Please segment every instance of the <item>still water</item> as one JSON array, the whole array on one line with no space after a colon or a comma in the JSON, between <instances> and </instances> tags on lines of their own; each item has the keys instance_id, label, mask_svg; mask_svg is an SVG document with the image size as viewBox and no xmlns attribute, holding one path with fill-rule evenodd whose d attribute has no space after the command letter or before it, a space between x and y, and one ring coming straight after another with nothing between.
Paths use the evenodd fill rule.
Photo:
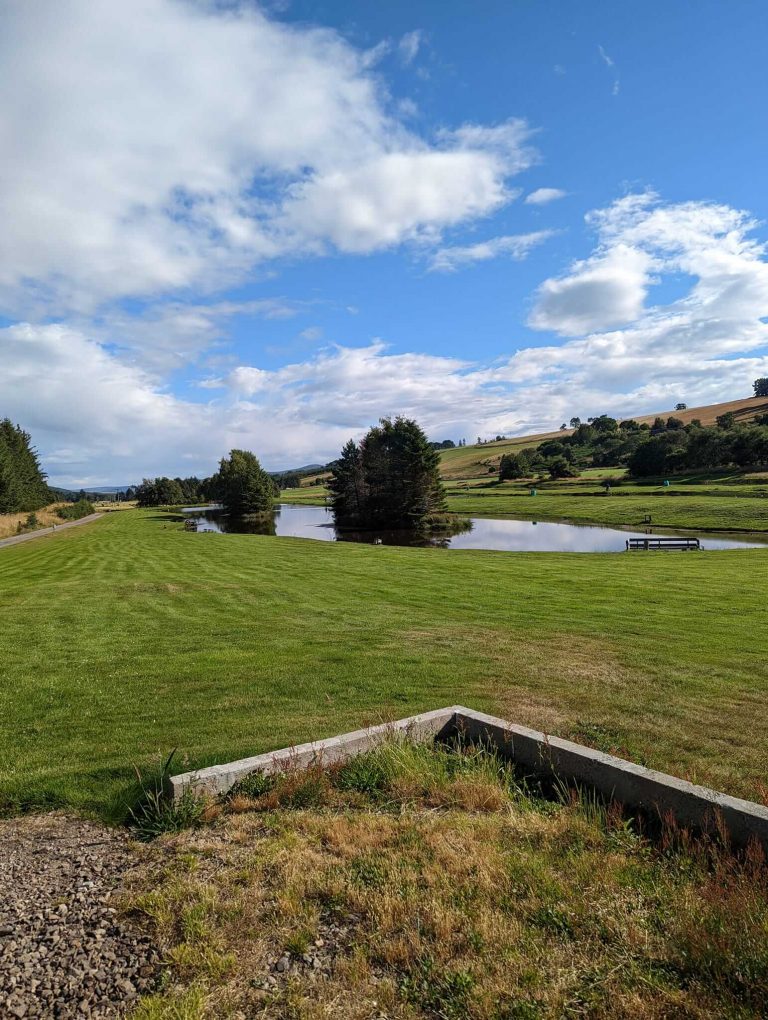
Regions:
<instances>
[{"instance_id":1,"label":"still water","mask_svg":"<svg viewBox=\"0 0 768 1020\"><path fill-rule=\"evenodd\" d=\"M627 538L656 534L672 537L676 534L690 536L694 534L661 530L636 531L597 526L504 519L471 518L471 529L452 536L427 539L414 537L411 533L399 531L357 532L336 532L330 512L323 507L280 504L271 520L252 521L230 517L217 507L189 507L182 510L186 517L196 519L198 531L249 533L330 541L353 541L371 544L437 546L454 549L480 549L505 551L608 552L624 551ZM704 550L768 547L768 535L748 534L717 535L697 534Z\"/></svg>"}]
</instances>

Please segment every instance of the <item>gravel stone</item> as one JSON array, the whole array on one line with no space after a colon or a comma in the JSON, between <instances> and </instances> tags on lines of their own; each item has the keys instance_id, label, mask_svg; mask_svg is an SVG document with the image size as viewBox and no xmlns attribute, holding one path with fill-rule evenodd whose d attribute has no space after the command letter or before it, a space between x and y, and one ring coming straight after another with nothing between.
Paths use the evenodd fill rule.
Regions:
<instances>
[{"instance_id":1,"label":"gravel stone","mask_svg":"<svg viewBox=\"0 0 768 1020\"><path fill-rule=\"evenodd\" d=\"M122 1017L135 1005L138 996L153 989L159 969L160 954L134 920L122 917L114 902L129 871L138 863L125 832L57 813L16 818L0 822L0 1017L68 1020L79 1017L100 1018Z\"/></svg>"}]
</instances>

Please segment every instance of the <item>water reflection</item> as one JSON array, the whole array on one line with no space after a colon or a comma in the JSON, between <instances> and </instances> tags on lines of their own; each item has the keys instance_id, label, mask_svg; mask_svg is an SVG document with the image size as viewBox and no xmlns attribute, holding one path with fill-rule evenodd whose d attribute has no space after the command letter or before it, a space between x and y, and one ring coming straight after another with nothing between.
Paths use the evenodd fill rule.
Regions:
<instances>
[{"instance_id":1,"label":"water reflection","mask_svg":"<svg viewBox=\"0 0 768 1020\"><path fill-rule=\"evenodd\" d=\"M478 549L508 551L609 552L624 551L627 538L656 534L671 536L684 533L648 529L642 531L555 522L538 522L503 519L471 518L471 529L454 535L425 537L402 531L336 532L330 512L322 507L281 504L272 517L242 518L229 517L219 507L185 508L182 513L197 520L198 531L230 532L305 538L326 541L348 541L372 544L407 546L430 546L454 549ZM701 535L702 548L711 550L720 549L768 547L768 535L719 535Z\"/></svg>"}]
</instances>

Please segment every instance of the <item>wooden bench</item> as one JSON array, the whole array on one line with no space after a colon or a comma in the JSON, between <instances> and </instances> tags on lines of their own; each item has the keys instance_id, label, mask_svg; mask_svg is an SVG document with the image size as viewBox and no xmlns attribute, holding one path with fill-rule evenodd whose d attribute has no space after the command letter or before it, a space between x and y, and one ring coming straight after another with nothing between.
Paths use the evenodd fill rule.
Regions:
<instances>
[{"instance_id":1,"label":"wooden bench","mask_svg":"<svg viewBox=\"0 0 768 1020\"><path fill-rule=\"evenodd\" d=\"M626 551L645 551L658 549L688 551L702 549L699 538L662 537L651 536L644 538L631 538L626 541Z\"/></svg>"}]
</instances>

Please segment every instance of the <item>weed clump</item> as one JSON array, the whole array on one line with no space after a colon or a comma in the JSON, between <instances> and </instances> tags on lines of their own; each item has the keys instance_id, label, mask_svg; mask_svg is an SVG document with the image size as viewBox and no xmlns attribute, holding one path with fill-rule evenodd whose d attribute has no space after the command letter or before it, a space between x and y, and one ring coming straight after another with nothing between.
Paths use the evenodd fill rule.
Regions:
<instances>
[{"instance_id":1,"label":"weed clump","mask_svg":"<svg viewBox=\"0 0 768 1020\"><path fill-rule=\"evenodd\" d=\"M144 775L136 768L138 794L128 813L128 823L140 840L149 841L165 833L178 833L199 823L204 813L205 803L188 789L178 800L170 800L166 793L166 785L172 761L175 755L175 750L170 754L161 767L148 775Z\"/></svg>"}]
</instances>

